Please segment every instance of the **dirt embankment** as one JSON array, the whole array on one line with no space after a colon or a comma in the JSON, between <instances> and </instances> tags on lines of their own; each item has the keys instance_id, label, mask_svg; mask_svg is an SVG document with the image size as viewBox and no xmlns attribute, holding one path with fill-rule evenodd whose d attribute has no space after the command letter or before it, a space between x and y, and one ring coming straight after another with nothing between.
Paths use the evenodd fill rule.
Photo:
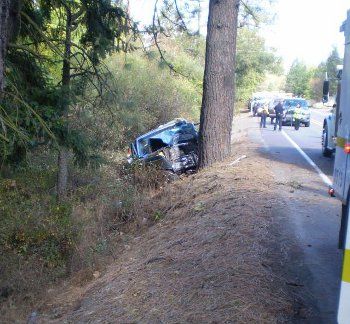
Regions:
<instances>
[{"instance_id":1,"label":"dirt embankment","mask_svg":"<svg viewBox=\"0 0 350 324\"><path fill-rule=\"evenodd\" d=\"M39 309L37 318L38 322L128 323L132 322L153 323L177 323L181 322L204 323L221 323L226 322L245 323L252 322L259 323L290 322L300 316L300 303L287 284L287 279L280 275L278 269L286 260L287 254L274 225L273 210L281 207L272 176L258 150L241 132L239 141L235 141L233 154L230 159L210 169L174 183L152 199L158 205L160 221L135 238L115 263L111 265L103 276L83 288L72 287L64 293L59 294ZM233 165L229 164L243 155L248 157Z\"/></svg>"}]
</instances>

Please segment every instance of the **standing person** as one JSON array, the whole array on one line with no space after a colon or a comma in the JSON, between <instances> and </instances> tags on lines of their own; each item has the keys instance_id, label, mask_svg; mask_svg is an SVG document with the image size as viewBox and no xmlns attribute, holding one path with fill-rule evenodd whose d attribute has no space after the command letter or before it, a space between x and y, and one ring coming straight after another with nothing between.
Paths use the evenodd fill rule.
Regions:
<instances>
[{"instance_id":1,"label":"standing person","mask_svg":"<svg viewBox=\"0 0 350 324\"><path fill-rule=\"evenodd\" d=\"M253 116L255 117L257 113L257 111L259 107L259 103L257 102L255 102L253 106Z\"/></svg>"},{"instance_id":2,"label":"standing person","mask_svg":"<svg viewBox=\"0 0 350 324\"><path fill-rule=\"evenodd\" d=\"M293 114L294 124L295 130L298 130L300 126L300 121L302 113L302 110L300 104L297 104L296 108L294 110Z\"/></svg>"},{"instance_id":3,"label":"standing person","mask_svg":"<svg viewBox=\"0 0 350 324\"><path fill-rule=\"evenodd\" d=\"M275 130L277 129L277 125L279 125L279 131L283 130L282 129L282 125L283 111L284 111L283 106L283 101L281 100L274 108L276 116L275 120L274 129Z\"/></svg>"},{"instance_id":4,"label":"standing person","mask_svg":"<svg viewBox=\"0 0 350 324\"><path fill-rule=\"evenodd\" d=\"M266 128L266 119L269 113L268 112L268 105L266 104L264 104L261 112L260 127L261 128Z\"/></svg>"}]
</instances>

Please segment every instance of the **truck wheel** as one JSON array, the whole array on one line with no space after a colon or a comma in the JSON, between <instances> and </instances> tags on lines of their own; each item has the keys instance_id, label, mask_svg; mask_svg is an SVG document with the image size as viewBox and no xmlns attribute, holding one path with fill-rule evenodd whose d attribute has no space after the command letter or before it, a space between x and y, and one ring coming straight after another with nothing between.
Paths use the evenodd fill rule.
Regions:
<instances>
[{"instance_id":1,"label":"truck wheel","mask_svg":"<svg viewBox=\"0 0 350 324\"><path fill-rule=\"evenodd\" d=\"M326 124L323 129L322 138L322 152L323 156L327 157L331 157L332 155L332 149L331 151L328 147L328 128Z\"/></svg>"},{"instance_id":2,"label":"truck wheel","mask_svg":"<svg viewBox=\"0 0 350 324\"><path fill-rule=\"evenodd\" d=\"M310 127L310 122L311 121L307 122L303 125L305 125L305 127Z\"/></svg>"}]
</instances>

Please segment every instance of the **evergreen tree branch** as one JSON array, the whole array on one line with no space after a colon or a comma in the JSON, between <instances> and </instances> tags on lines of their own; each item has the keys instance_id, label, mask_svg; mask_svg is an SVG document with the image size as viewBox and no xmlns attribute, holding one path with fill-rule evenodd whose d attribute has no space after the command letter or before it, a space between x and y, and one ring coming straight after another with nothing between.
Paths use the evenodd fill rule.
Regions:
<instances>
[{"instance_id":1,"label":"evergreen tree branch","mask_svg":"<svg viewBox=\"0 0 350 324\"><path fill-rule=\"evenodd\" d=\"M46 123L38 113L23 99L22 99L20 94L17 88L15 88L17 92L17 94L14 94L10 92L4 91L5 94L11 96L13 99L21 104L31 112L39 122L43 128L52 139L56 140L56 138L55 136L49 128ZM29 139L26 135L26 138L29 142ZM1 107L3 111L5 110Z\"/></svg>"},{"instance_id":2,"label":"evergreen tree branch","mask_svg":"<svg viewBox=\"0 0 350 324\"><path fill-rule=\"evenodd\" d=\"M24 51L29 53L33 56L38 58L38 59L51 61L51 59L44 55L40 54L27 46L18 44L10 43L8 44L8 48L11 48Z\"/></svg>"},{"instance_id":3,"label":"evergreen tree branch","mask_svg":"<svg viewBox=\"0 0 350 324\"><path fill-rule=\"evenodd\" d=\"M60 51L50 40L42 31L40 27L28 16L25 12L21 11L21 14L34 28L41 36L44 40L47 45L52 51L64 59L64 53L60 52Z\"/></svg>"}]
</instances>

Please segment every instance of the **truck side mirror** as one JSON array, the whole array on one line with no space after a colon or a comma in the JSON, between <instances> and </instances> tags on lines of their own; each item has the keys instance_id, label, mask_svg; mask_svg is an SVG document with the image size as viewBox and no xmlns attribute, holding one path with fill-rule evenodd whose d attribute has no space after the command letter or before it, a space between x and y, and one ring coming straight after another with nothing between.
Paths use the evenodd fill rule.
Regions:
<instances>
[{"instance_id":1,"label":"truck side mirror","mask_svg":"<svg viewBox=\"0 0 350 324\"><path fill-rule=\"evenodd\" d=\"M329 87L330 85L328 80L325 80L323 83L323 95L322 102L324 103L328 102L329 98Z\"/></svg>"}]
</instances>

